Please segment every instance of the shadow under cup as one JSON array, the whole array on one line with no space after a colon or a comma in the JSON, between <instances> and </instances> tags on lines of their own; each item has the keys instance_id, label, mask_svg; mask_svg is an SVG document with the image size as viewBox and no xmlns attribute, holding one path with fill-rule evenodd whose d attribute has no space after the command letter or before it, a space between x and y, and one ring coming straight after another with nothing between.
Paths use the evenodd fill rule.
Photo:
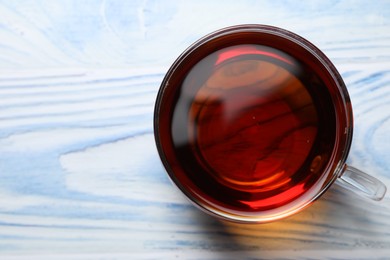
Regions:
<instances>
[{"instance_id":1,"label":"shadow under cup","mask_svg":"<svg viewBox=\"0 0 390 260\"><path fill-rule=\"evenodd\" d=\"M220 30L201 39L186 50L174 63L163 80L156 102L154 118L155 136L159 154L170 177L186 196L202 209L211 214L232 221L262 223L286 217L306 207L316 199L343 173L352 137L353 118L350 101L345 85L336 69L322 52L303 38L282 29L263 25L241 25Z\"/></svg>"}]
</instances>

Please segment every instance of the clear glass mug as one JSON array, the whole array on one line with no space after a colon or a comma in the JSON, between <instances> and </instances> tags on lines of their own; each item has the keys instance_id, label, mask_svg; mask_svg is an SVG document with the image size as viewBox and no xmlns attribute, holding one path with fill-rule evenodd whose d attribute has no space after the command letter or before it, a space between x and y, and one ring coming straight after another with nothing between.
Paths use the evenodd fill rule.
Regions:
<instances>
[{"instance_id":1,"label":"clear glass mug","mask_svg":"<svg viewBox=\"0 0 390 260\"><path fill-rule=\"evenodd\" d=\"M373 200L381 200L386 192L386 186L376 178L345 164L352 140L353 120L351 103L346 87L339 73L327 57L311 43L294 33L275 27L263 25L239 25L216 31L200 39L181 54L168 71L162 83L156 100L154 116L154 133L159 155L172 181L194 204L207 213L226 220L245 223L262 223L277 220L291 215L305 208L317 199L336 181L341 186Z\"/></svg>"}]
</instances>

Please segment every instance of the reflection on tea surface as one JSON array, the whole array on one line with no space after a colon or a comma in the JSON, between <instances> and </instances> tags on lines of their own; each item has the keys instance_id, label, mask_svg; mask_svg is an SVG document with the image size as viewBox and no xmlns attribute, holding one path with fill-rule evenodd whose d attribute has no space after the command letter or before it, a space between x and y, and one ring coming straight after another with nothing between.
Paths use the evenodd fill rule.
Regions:
<instances>
[{"instance_id":1,"label":"reflection on tea surface","mask_svg":"<svg viewBox=\"0 0 390 260\"><path fill-rule=\"evenodd\" d=\"M323 111L321 103L332 102L325 86L311 70L303 66L290 55L266 46L256 45L238 45L215 52L204 58L192 68L183 82L173 117L172 133L174 143L180 152L177 156L182 159L182 166L186 169L192 190L209 198L215 206L236 211L249 211L268 210L288 204L304 193L321 179L320 175L334 143L334 111Z\"/></svg>"}]
</instances>

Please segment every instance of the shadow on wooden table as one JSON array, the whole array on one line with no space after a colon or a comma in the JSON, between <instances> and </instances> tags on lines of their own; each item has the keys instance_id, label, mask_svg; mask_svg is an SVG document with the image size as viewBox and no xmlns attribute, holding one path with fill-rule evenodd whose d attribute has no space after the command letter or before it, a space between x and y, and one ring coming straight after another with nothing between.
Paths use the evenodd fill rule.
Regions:
<instances>
[{"instance_id":1,"label":"shadow on wooden table","mask_svg":"<svg viewBox=\"0 0 390 260\"><path fill-rule=\"evenodd\" d=\"M332 250L369 249L390 249L390 239L383 240L390 231L389 222L390 216L386 200L378 203L366 200L348 192L333 184L327 193L309 207L297 214L284 220L277 221L272 223L257 225L238 224L222 221L219 228L220 236L215 236L209 241L211 249L219 249L222 257L227 256L225 251L242 251L242 257L261 257L261 251L273 251L277 254L281 251L320 250Z\"/></svg>"}]
</instances>

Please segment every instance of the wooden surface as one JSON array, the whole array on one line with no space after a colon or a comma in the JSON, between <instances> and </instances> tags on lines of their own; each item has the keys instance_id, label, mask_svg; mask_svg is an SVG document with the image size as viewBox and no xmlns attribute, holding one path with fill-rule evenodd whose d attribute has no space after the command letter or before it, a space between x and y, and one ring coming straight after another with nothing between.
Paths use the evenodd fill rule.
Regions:
<instances>
[{"instance_id":1,"label":"wooden surface","mask_svg":"<svg viewBox=\"0 0 390 260\"><path fill-rule=\"evenodd\" d=\"M348 87L354 107L355 125L353 144L348 162L380 179L390 188L390 1L112 1L0 1L0 259L318 259L390 259L390 193L379 203L370 202L334 186L320 200L304 211L283 221L257 226L246 226L219 222L196 209L177 191L168 179L157 154L152 131L153 106L160 82L172 62L192 42L213 30L240 23L259 23L275 25L298 33L322 49L340 71Z\"/></svg>"}]
</instances>

